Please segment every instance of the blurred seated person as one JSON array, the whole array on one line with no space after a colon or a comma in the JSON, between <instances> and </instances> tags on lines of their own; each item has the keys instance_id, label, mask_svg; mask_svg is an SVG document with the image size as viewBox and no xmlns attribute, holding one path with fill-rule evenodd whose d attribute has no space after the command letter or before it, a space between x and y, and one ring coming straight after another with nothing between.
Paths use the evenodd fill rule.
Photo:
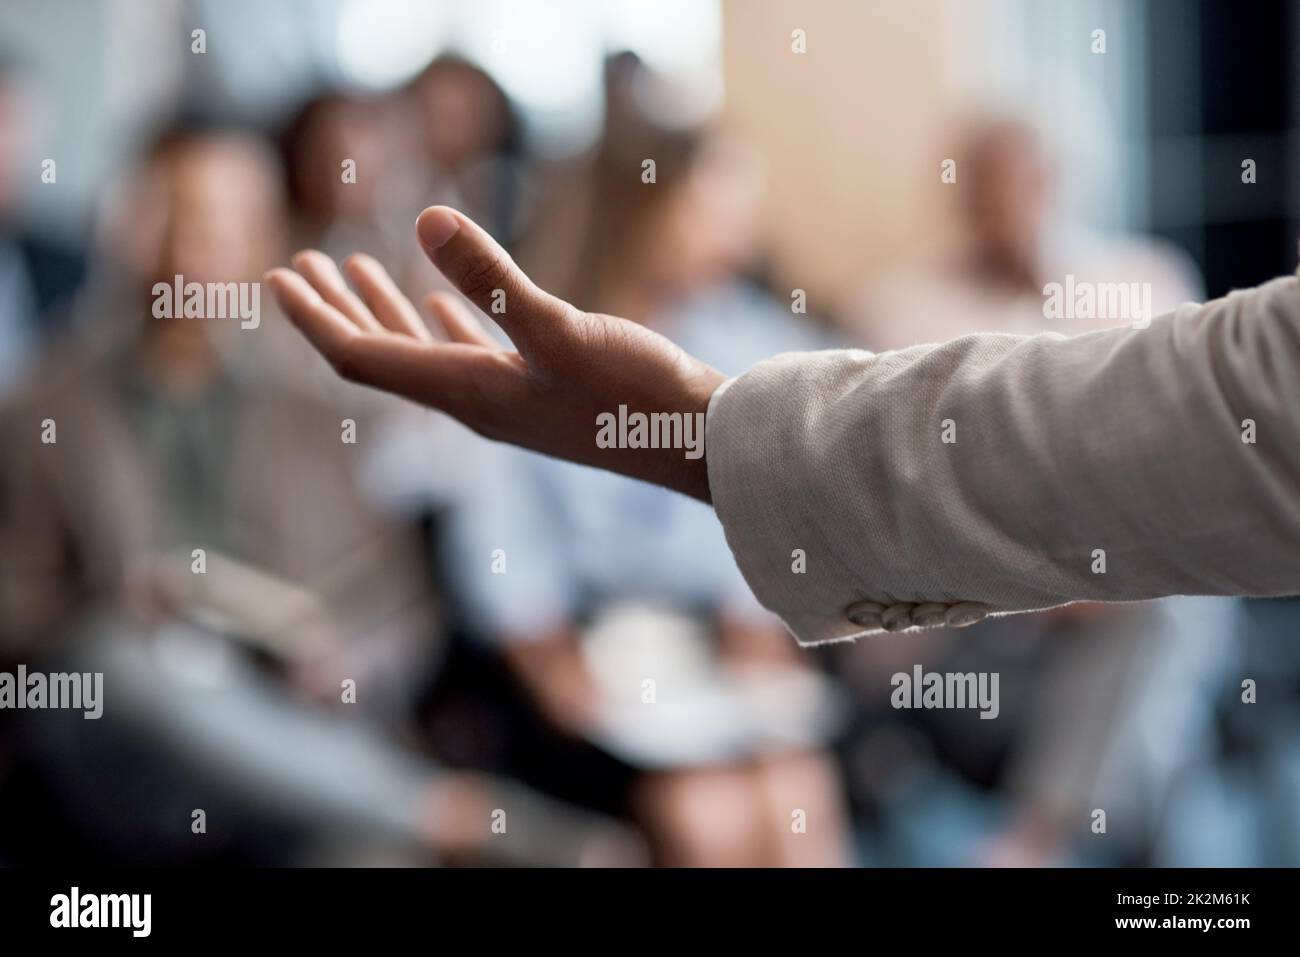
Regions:
<instances>
[{"instance_id":1,"label":"blurred seated person","mask_svg":"<svg viewBox=\"0 0 1300 957\"><path fill-rule=\"evenodd\" d=\"M514 107L503 90L489 74L471 62L455 55L439 55L402 91L412 110L423 174L419 203L406 205L406 210L431 203L455 204L481 223L509 250L521 230L520 207L525 181L522 127ZM409 237L409 222L404 226Z\"/></svg>"},{"instance_id":2,"label":"blurred seated person","mask_svg":"<svg viewBox=\"0 0 1300 957\"><path fill-rule=\"evenodd\" d=\"M542 719L537 726L511 728L522 741L514 768L525 780L574 801L633 818L647 833L659 863L672 866L840 865L848 860L848 838L836 769L823 747L837 723L835 691L822 676L805 668L777 620L756 604L729 555L717 521L701 503L656 487L500 447L456 524L455 570L471 628L496 644ZM723 369L739 370L762 356L815 343L784 307L737 277L751 256L761 174L754 157L734 142L695 130L672 132L625 114L612 125L590 168L588 193L579 207L581 243L564 262L550 255L548 283L582 308L611 311L653 327ZM657 160L656 183L642 183L641 162L648 156ZM566 277L563 267L584 264Z\"/></svg>"},{"instance_id":3,"label":"blurred seated person","mask_svg":"<svg viewBox=\"0 0 1300 957\"><path fill-rule=\"evenodd\" d=\"M289 226L293 248L315 249L339 260L358 248L372 251L381 260L409 266L395 269L394 277L408 292L430 288L432 270L424 256L413 266L410 208L419 204L428 175L418 158L420 112L405 95L366 95L331 90L309 99L286 125L278 140L284 164ZM276 381L337 407L340 415L354 419L366 439L358 443L363 484L371 496L393 510L427 515L447 505L466 457L461 429L452 423L387 394L341 381L318 355L305 353L297 336L283 323L270 323L260 354L275 367Z\"/></svg>"},{"instance_id":4,"label":"blurred seated person","mask_svg":"<svg viewBox=\"0 0 1300 957\"><path fill-rule=\"evenodd\" d=\"M336 411L276 385L274 368L251 375L247 363L264 326L241 328L241 318L159 317L154 283L253 283L279 252L282 204L274 161L259 139L236 131L176 128L156 139L129 180L105 250L122 285L85 328L87 334L0 413L8 441L0 465L0 637L4 660L63 661L80 670L104 670L113 696L101 721L32 720L15 745L23 781L6 789L32 832L48 836L66 823L83 838L67 852L122 862L207 860L222 846L245 862L287 863L331 834L455 861L500 855L517 863L580 863L589 836L610 834L609 827L507 782L449 772L395 744L420 681L439 659L440 615L418 535L368 504L355 483L356 458ZM184 817L155 816L171 792L193 794L196 807L225 807L224 843L195 844ZM493 842L492 810L515 811L515 840ZM313 833L314 841L270 839L274 819ZM574 838L560 847L540 836L552 831ZM66 815L64 822L42 822L35 809ZM352 702L367 721L346 715Z\"/></svg>"},{"instance_id":5,"label":"blurred seated person","mask_svg":"<svg viewBox=\"0 0 1300 957\"><path fill-rule=\"evenodd\" d=\"M16 864L36 864L51 859L116 866L217 865L399 866L466 863L517 866L627 866L646 862L640 837L611 819L564 804L497 776L448 770L426 756L396 745L381 729L342 711L303 707L223 633L193 622L164 617L145 625L135 616L104 614L85 618L55 653L39 658L40 668L104 674L100 719L85 721L79 709L10 712L16 734L5 760L9 781L0 791L0 858Z\"/></svg>"},{"instance_id":6,"label":"blurred seated person","mask_svg":"<svg viewBox=\"0 0 1300 957\"><path fill-rule=\"evenodd\" d=\"M1054 164L1034 128L1016 120L986 119L973 124L959 154L957 184L944 188L956 191L960 215L957 253L915 275L871 282L846 310L846 323L867 348L882 351L918 344L944 342L973 331L1025 334L1048 331L1071 335L1142 319L1136 315L1046 317L1044 286L1074 277L1074 283L1150 283L1149 320L1188 301L1201 301L1203 291L1197 270L1188 257L1175 247L1146 237L1096 236L1057 226Z\"/></svg>"},{"instance_id":7,"label":"blurred seated person","mask_svg":"<svg viewBox=\"0 0 1300 957\"><path fill-rule=\"evenodd\" d=\"M921 712L892 717L915 728L939 757L938 766L968 787L965 814L976 822L981 804L1000 805L1001 823L982 833L972 830L964 847L949 839L946 858L906 859L896 863L1044 866L1069 860L1085 831L1086 809L1095 805L1106 759L1123 730L1117 717L1125 689L1145 668L1142 651L1170 627L1159 605L1076 604L1028 618L987 621L963 634L947 631L904 643L864 642L836 652L841 672L866 695L918 661L928 670L967 672L995 660L1003 677L1001 718L971 726ZM872 284L855 306L850 325L866 347L881 351L978 332L1030 333L1052 331L1068 335L1135 321L1140 315L1046 319L1044 286L1073 274L1079 282L1151 282L1150 318L1201 295L1199 277L1185 255L1171 247L1139 238L1081 240L1080 234L1050 227L1055 197L1053 166L1035 130L1014 120L984 119L970 129L958 163L962 245L957 255L929 272L903 280ZM900 801L903 816L913 812L915 801Z\"/></svg>"},{"instance_id":8,"label":"blurred seated person","mask_svg":"<svg viewBox=\"0 0 1300 957\"><path fill-rule=\"evenodd\" d=\"M32 182L37 165L32 153L35 112L35 101L15 66L0 59L0 395L17 385L29 365L36 361L84 274L83 257L34 234L23 221L21 212L22 182Z\"/></svg>"},{"instance_id":9,"label":"blurred seated person","mask_svg":"<svg viewBox=\"0 0 1300 957\"><path fill-rule=\"evenodd\" d=\"M410 157L415 153L407 141L416 137L407 127L417 115L396 97L370 96L330 90L308 100L287 123L280 139L286 179L292 248L316 248L339 260L356 249L367 249L383 261L410 255L410 193L422 174Z\"/></svg>"},{"instance_id":10,"label":"blurred seated person","mask_svg":"<svg viewBox=\"0 0 1300 957\"><path fill-rule=\"evenodd\" d=\"M450 288L411 240L411 210L438 201L459 203L491 224L504 243L518 231L519 203L526 175L520 123L507 96L487 73L462 58L443 54L434 60L403 89L381 95L335 90L320 93L303 104L280 133L293 248L312 248L340 260L359 249L390 265L393 279L417 304L431 291ZM296 386L339 407L366 429L362 479L370 493L391 508L436 513L450 506L462 482L474 482L474 441L457 423L384 393L341 381L313 351L305 358L298 338L287 325L277 324L270 332L279 361Z\"/></svg>"},{"instance_id":11,"label":"blurred seated person","mask_svg":"<svg viewBox=\"0 0 1300 957\"><path fill-rule=\"evenodd\" d=\"M44 643L88 605L121 600L131 585L148 584L157 559L202 548L207 555L224 555L322 594L340 636L366 636L364 659L375 664L415 639L428 640L436 617L429 587L418 572L419 542L363 501L353 477L355 446L344 443L341 417L330 409L277 387L274 368L249 375L270 322L251 327L241 318L161 317L155 285L241 283L245 304L253 303L261 270L278 254L283 236L282 206L273 159L258 139L236 132L176 129L157 138L124 188L119 216L109 225L105 255L113 258L118 287L96 295L96 314L84 318L85 335L48 363L38 382L14 398L4 417L12 439L5 451L5 580L23 584L5 590L0 626L7 643Z\"/></svg>"},{"instance_id":12,"label":"blurred seated person","mask_svg":"<svg viewBox=\"0 0 1300 957\"><path fill-rule=\"evenodd\" d=\"M1155 653L1174 637L1175 628L1161 601L1123 608L1080 604L1050 612L986 621L963 630L943 629L837 645L829 649L834 671L850 689L854 728L845 736L853 802L872 826L864 834L869 860L883 866L1049 866L1084 863L1127 864L1118 839L1099 844L1090 829L1092 808L1120 806L1116 778L1142 779L1127 753L1134 735L1126 714L1141 695ZM969 708L892 708L893 675L912 675L918 666L925 673L998 675L996 720L983 720Z\"/></svg>"}]
</instances>

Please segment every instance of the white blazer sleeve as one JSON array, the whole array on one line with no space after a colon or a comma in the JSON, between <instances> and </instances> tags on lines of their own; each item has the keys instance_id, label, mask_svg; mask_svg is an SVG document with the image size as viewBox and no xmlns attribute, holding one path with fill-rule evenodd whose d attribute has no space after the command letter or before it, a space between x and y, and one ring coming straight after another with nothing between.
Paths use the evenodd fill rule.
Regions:
<instances>
[{"instance_id":1,"label":"white blazer sleeve","mask_svg":"<svg viewBox=\"0 0 1300 957\"><path fill-rule=\"evenodd\" d=\"M815 644L887 629L968 624L984 616L1027 611L1074 601L1133 601L1177 594L1268 596L1300 593L1300 282L1292 276L1200 306L1187 305L1141 329L1126 327L1077 336L982 334L880 354L854 350L781 355L722 385L709 403L706 444L712 498L738 564L761 603L782 617L801 644Z\"/></svg>"}]
</instances>

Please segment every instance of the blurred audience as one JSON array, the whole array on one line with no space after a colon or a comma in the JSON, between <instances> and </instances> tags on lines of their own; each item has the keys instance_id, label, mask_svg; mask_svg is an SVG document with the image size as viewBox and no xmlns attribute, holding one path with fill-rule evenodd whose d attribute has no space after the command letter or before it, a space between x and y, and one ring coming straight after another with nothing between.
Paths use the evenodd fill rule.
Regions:
<instances>
[{"instance_id":1,"label":"blurred audience","mask_svg":"<svg viewBox=\"0 0 1300 957\"><path fill-rule=\"evenodd\" d=\"M0 860L32 863L51 853L104 863L841 865L845 864L1294 863L1297 780L1295 672L1281 641L1297 616L1294 602L1082 606L941 632L803 652L749 594L709 509L682 496L483 442L441 417L342 382L269 311L253 329L237 319L159 317L158 283L251 284L296 248L375 255L414 301L446 285L414 243L414 214L433 202L459 206L493 232L541 285L585 308L634 318L732 375L775 353L842 344L762 283L764 159L725 127L684 122L653 72L629 52L606 61L604 127L594 147L561 159L536 156L522 115L491 73L446 52L394 90L314 89L273 140L246 123L173 125L145 145L120 179L104 181L90 264L44 237L25 210L41 173L34 146L39 107L19 66L0 58L0 589L0 665L105 671L110 705L98 722L70 712L0 713ZM1150 282L1152 316L1202 294L1188 257L1147 237L1089 235L1059 215L1052 151L1029 123L986 116L969 125L957 157L957 246L913 274L867 277L841 316L843 337L877 351L979 331L1076 333L1136 317L1046 318L1048 282ZM890 676L920 663L925 670L1000 674L999 720L964 711L890 708ZM1090 811L1110 808L1112 841L1092 841ZM1246 677L1259 679L1259 705L1237 706Z\"/></svg>"}]
</instances>

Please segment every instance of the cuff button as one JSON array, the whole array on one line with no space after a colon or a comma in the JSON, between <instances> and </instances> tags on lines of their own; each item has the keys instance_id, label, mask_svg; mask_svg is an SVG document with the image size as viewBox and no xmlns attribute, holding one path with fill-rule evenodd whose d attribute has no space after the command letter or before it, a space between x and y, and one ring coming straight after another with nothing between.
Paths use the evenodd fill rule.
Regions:
<instances>
[{"instance_id":1,"label":"cuff button","mask_svg":"<svg viewBox=\"0 0 1300 957\"><path fill-rule=\"evenodd\" d=\"M928 602L917 605L911 612L911 623L916 626L925 627L935 627L944 625L947 619L948 607L945 603Z\"/></svg>"},{"instance_id":2,"label":"cuff button","mask_svg":"<svg viewBox=\"0 0 1300 957\"><path fill-rule=\"evenodd\" d=\"M859 601L848 606L845 610L845 616L850 623L863 628L877 628L881 626L881 614L886 609L884 605L869 601Z\"/></svg>"},{"instance_id":3,"label":"cuff button","mask_svg":"<svg viewBox=\"0 0 1300 957\"><path fill-rule=\"evenodd\" d=\"M881 615L881 626L886 630L892 632L902 631L912 625L912 611L915 606L911 603L900 603L889 606Z\"/></svg>"},{"instance_id":4,"label":"cuff button","mask_svg":"<svg viewBox=\"0 0 1300 957\"><path fill-rule=\"evenodd\" d=\"M965 627L979 622L986 618L988 613L987 609L982 604L971 602L960 602L949 607L945 616L945 623L951 627Z\"/></svg>"}]
</instances>

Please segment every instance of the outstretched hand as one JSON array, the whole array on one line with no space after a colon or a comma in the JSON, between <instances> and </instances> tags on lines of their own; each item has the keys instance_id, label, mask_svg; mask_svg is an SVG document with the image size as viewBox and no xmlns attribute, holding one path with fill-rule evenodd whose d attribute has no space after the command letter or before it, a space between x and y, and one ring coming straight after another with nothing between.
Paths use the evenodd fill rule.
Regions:
<instances>
[{"instance_id":1,"label":"outstretched hand","mask_svg":"<svg viewBox=\"0 0 1300 957\"><path fill-rule=\"evenodd\" d=\"M311 249L293 256L293 269L277 268L267 273L266 282L295 326L345 379L394 393L447 413L486 437L645 480L710 501L705 457L691 458L672 448L602 448L597 444L598 417L626 405L628 412L702 414L723 376L653 331L625 319L584 312L537 287L486 232L458 211L436 205L423 211L415 224L420 245L433 263L468 300L499 323L517 351L501 346L457 296L446 292L432 294L426 305L445 331L448 342L435 337L381 265L368 255L354 254L344 261L342 274L329 257Z\"/></svg>"}]
</instances>

